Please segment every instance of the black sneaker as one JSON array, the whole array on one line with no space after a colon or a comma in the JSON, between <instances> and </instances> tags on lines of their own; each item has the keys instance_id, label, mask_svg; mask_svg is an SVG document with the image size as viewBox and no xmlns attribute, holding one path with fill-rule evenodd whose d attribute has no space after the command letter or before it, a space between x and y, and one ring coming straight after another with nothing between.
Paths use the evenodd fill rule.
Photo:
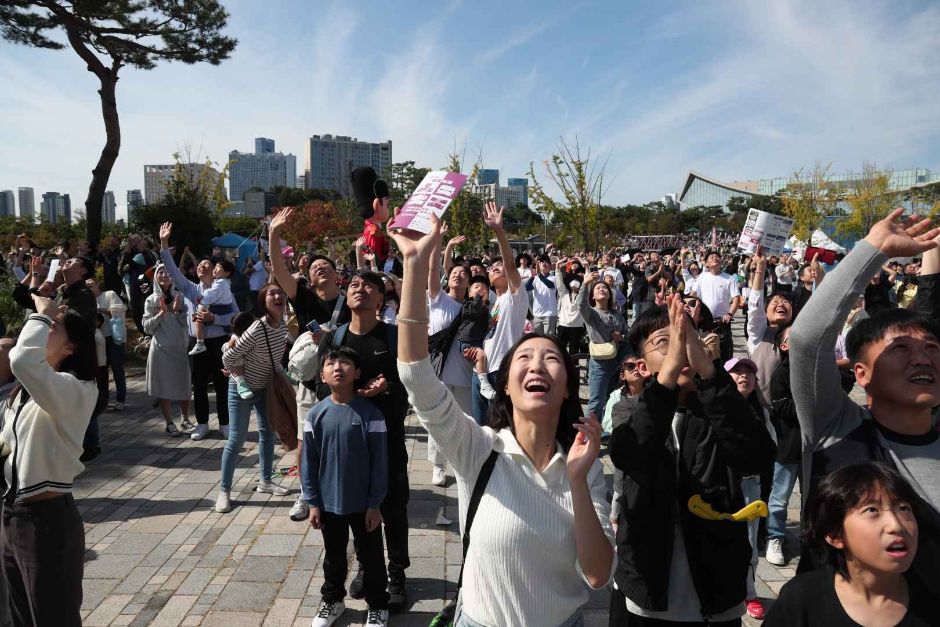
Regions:
<instances>
[{"instance_id":1,"label":"black sneaker","mask_svg":"<svg viewBox=\"0 0 940 627\"><path fill-rule=\"evenodd\" d=\"M362 568L359 568L354 578L350 583L348 592L351 597L355 599L364 599L364 572Z\"/></svg>"},{"instance_id":2,"label":"black sneaker","mask_svg":"<svg viewBox=\"0 0 940 627\"><path fill-rule=\"evenodd\" d=\"M82 454L79 458L81 462L86 463L91 461L98 457L101 453L100 447L95 447L85 448Z\"/></svg>"},{"instance_id":3,"label":"black sneaker","mask_svg":"<svg viewBox=\"0 0 940 627\"><path fill-rule=\"evenodd\" d=\"M403 575L402 577L389 580L388 590L389 596L388 608L391 613L399 613L403 610L407 603L406 581Z\"/></svg>"}]
</instances>

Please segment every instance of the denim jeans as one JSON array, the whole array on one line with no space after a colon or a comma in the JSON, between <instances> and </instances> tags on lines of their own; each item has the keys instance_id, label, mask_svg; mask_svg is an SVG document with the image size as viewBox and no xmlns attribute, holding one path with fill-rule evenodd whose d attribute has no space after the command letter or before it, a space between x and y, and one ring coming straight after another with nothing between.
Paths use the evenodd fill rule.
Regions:
<instances>
[{"instance_id":1,"label":"denim jeans","mask_svg":"<svg viewBox=\"0 0 940 627\"><path fill-rule=\"evenodd\" d=\"M125 345L114 342L113 337L106 337L106 352L109 365L114 378L116 393L116 401L122 403L126 401L126 380L124 364L125 362Z\"/></svg>"},{"instance_id":2,"label":"denim jeans","mask_svg":"<svg viewBox=\"0 0 940 627\"><path fill-rule=\"evenodd\" d=\"M471 397L472 415L475 421L481 426L487 424L489 404L489 400L483 397L480 392L480 383L477 373L473 372L471 376Z\"/></svg>"},{"instance_id":3,"label":"denim jeans","mask_svg":"<svg viewBox=\"0 0 940 627\"><path fill-rule=\"evenodd\" d=\"M613 359L603 360L589 359L588 381L590 393L588 405L588 413L594 413L599 421L603 416L604 410L611 391L611 383L616 379L621 359L619 355Z\"/></svg>"},{"instance_id":4,"label":"denim jeans","mask_svg":"<svg viewBox=\"0 0 940 627\"><path fill-rule=\"evenodd\" d=\"M748 530L748 536L752 551L748 573L746 579L746 600L757 599L757 594L755 584L756 570L758 562L758 537L759 519L755 519L747 522ZM742 492L746 505L760 499L761 493L760 476L749 476L741 479L741 484Z\"/></svg>"},{"instance_id":5,"label":"denim jeans","mask_svg":"<svg viewBox=\"0 0 940 627\"><path fill-rule=\"evenodd\" d=\"M767 525L767 538L785 540L788 504L798 475L799 463L785 463L775 462L774 466L772 487L768 504L769 514Z\"/></svg>"},{"instance_id":6,"label":"denim jeans","mask_svg":"<svg viewBox=\"0 0 940 627\"><path fill-rule=\"evenodd\" d=\"M233 478L239 455L246 439L252 406L256 411L259 440L259 459L262 481L271 481L273 467L275 436L267 421L266 414L266 398L264 390L256 391L252 399L243 399L238 395L236 384L230 380L228 390L229 426L229 436L224 448L221 464L221 491L231 491Z\"/></svg>"}]
</instances>

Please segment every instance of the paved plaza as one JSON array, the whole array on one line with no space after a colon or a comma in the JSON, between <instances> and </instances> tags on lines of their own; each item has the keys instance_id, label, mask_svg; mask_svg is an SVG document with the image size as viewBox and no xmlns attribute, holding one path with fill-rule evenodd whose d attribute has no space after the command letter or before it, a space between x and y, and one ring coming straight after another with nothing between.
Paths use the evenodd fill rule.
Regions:
<instances>
[{"instance_id":1,"label":"paved plaza","mask_svg":"<svg viewBox=\"0 0 940 627\"><path fill-rule=\"evenodd\" d=\"M213 430L206 440L195 442L186 437L170 438L163 433L163 420L146 395L142 371L130 372L128 404L123 413L107 413L101 416L103 453L75 481L75 495L85 522L86 540L83 617L86 626L128 625L254 627L309 625L317 606L322 578L322 536L305 522L292 522L287 515L300 485L297 477L276 478L294 491L288 498L252 492L258 477L257 433L251 432L235 476L232 511L224 515L213 511L223 447L214 415L209 421ZM410 610L392 617L390 625L426 626L453 591L462 557L456 523L441 525L443 518L457 521L456 488L451 475L445 488L430 485L431 466L427 460L427 435L411 415L407 423L407 442L410 459L411 498L409 503L411 568L407 571ZM786 568L775 568L760 559L758 589L761 598L772 599L786 580L794 575L795 560ZM608 592L594 592L586 612L586 625L607 625ZM365 602L347 599L348 610L337 625L359 625L365 621ZM294 454L278 449L276 467L285 469L294 464ZM787 539L790 550L796 549L794 537ZM609 458L604 458L610 479L612 475ZM791 522L797 518L797 509L791 509ZM745 625L760 624L745 618ZM735 341L743 349L742 337Z\"/></svg>"}]
</instances>

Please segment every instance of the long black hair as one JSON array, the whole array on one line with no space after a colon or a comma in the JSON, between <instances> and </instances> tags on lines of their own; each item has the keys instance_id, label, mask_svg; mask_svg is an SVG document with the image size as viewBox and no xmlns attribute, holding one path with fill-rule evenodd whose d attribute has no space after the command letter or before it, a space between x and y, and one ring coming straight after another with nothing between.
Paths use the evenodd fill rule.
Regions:
<instances>
[{"instance_id":1,"label":"long black hair","mask_svg":"<svg viewBox=\"0 0 940 627\"><path fill-rule=\"evenodd\" d=\"M566 453L572 445L577 432L573 425L583 415L579 395L579 378L575 364L564 345L555 335L532 332L524 335L513 345L503 359L496 374L495 395L489 406L489 425L496 430L508 427L514 434L513 411L512 401L507 392L509 372L515 353L523 344L533 339L546 339L552 342L562 355L567 378L567 387L568 395L561 405L556 429L555 438Z\"/></svg>"}]
</instances>

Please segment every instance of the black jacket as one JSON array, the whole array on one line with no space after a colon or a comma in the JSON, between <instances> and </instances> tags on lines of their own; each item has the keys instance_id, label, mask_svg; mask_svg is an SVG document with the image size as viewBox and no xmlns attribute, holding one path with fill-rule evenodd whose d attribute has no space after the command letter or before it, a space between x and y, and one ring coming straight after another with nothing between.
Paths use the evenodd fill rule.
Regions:
<instances>
[{"instance_id":1,"label":"black jacket","mask_svg":"<svg viewBox=\"0 0 940 627\"><path fill-rule=\"evenodd\" d=\"M723 368L717 367L713 380L699 381L697 394L688 398L686 415L677 427L678 452L673 438L672 425L680 390L668 390L654 379L641 394L633 415L614 429L608 446L613 464L624 473L623 491L617 539L618 564L615 580L621 592L639 606L654 611L667 611L671 559L675 524L681 525L691 573L701 604L702 617L717 615L745 600L745 581L751 554L746 523L704 520L691 514L687 506L690 496L699 495L718 512L734 513L745 506L739 478L761 473L774 460L775 448L769 433Z\"/></svg>"},{"instance_id":2,"label":"black jacket","mask_svg":"<svg viewBox=\"0 0 940 627\"><path fill-rule=\"evenodd\" d=\"M771 420L777 435L777 462L788 464L800 464L802 457L801 433L790 385L790 366L787 353L783 353L784 357L772 375L770 388L771 404Z\"/></svg>"},{"instance_id":3,"label":"black jacket","mask_svg":"<svg viewBox=\"0 0 940 627\"><path fill-rule=\"evenodd\" d=\"M90 289L85 286L84 279L67 286L61 285L56 292L54 299L58 305L64 305L76 312L88 322L92 331L96 328L97 301ZM15 301L22 307L29 310L35 311L35 306L27 284L18 284L14 289L13 296Z\"/></svg>"}]
</instances>

